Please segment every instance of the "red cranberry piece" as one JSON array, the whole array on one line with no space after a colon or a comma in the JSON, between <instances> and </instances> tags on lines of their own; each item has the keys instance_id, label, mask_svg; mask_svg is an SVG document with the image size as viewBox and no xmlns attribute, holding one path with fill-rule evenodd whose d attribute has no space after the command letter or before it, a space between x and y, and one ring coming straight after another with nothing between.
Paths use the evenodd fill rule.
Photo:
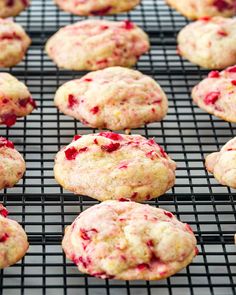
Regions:
<instances>
[{"instance_id":1,"label":"red cranberry piece","mask_svg":"<svg viewBox=\"0 0 236 295\"><path fill-rule=\"evenodd\" d=\"M7 217L8 215L8 211L4 206L0 204L0 215L4 216L2 217Z\"/></svg>"},{"instance_id":2,"label":"red cranberry piece","mask_svg":"<svg viewBox=\"0 0 236 295\"><path fill-rule=\"evenodd\" d=\"M163 101L160 99L158 100L156 100L151 103L153 104L159 104Z\"/></svg>"},{"instance_id":3,"label":"red cranberry piece","mask_svg":"<svg viewBox=\"0 0 236 295\"><path fill-rule=\"evenodd\" d=\"M148 142L148 144L152 146L155 145L156 145L156 143L154 139L149 139Z\"/></svg>"},{"instance_id":4,"label":"red cranberry piece","mask_svg":"<svg viewBox=\"0 0 236 295\"><path fill-rule=\"evenodd\" d=\"M195 255L197 256L199 253L199 251L197 247L195 247Z\"/></svg>"},{"instance_id":5,"label":"red cranberry piece","mask_svg":"<svg viewBox=\"0 0 236 295\"><path fill-rule=\"evenodd\" d=\"M78 104L78 100L76 99L74 95L70 94L68 97L68 106L69 108L73 108L74 106Z\"/></svg>"},{"instance_id":6,"label":"red cranberry piece","mask_svg":"<svg viewBox=\"0 0 236 295\"><path fill-rule=\"evenodd\" d=\"M208 93L204 99L204 102L206 105L215 104L215 102L219 99L220 93L221 92L212 92Z\"/></svg>"},{"instance_id":7,"label":"red cranberry piece","mask_svg":"<svg viewBox=\"0 0 236 295\"><path fill-rule=\"evenodd\" d=\"M199 20L206 21L210 21L211 19L212 18L208 16L204 16L204 17L199 18Z\"/></svg>"},{"instance_id":8,"label":"red cranberry piece","mask_svg":"<svg viewBox=\"0 0 236 295\"><path fill-rule=\"evenodd\" d=\"M236 80L232 80L231 83L232 85L236 86Z\"/></svg>"},{"instance_id":9,"label":"red cranberry piece","mask_svg":"<svg viewBox=\"0 0 236 295\"><path fill-rule=\"evenodd\" d=\"M123 137L119 134L111 132L102 132L97 135L101 136L114 140L118 141L119 140L123 140Z\"/></svg>"},{"instance_id":10,"label":"red cranberry piece","mask_svg":"<svg viewBox=\"0 0 236 295\"><path fill-rule=\"evenodd\" d=\"M97 146L98 145L98 141L96 137L94 140L94 142Z\"/></svg>"},{"instance_id":11,"label":"red cranberry piece","mask_svg":"<svg viewBox=\"0 0 236 295\"><path fill-rule=\"evenodd\" d=\"M172 216L174 215L170 212L166 211L164 211L164 214L170 218L174 217Z\"/></svg>"},{"instance_id":12,"label":"red cranberry piece","mask_svg":"<svg viewBox=\"0 0 236 295\"><path fill-rule=\"evenodd\" d=\"M216 33L219 35L223 37L228 36L228 33L226 31L220 30Z\"/></svg>"},{"instance_id":13,"label":"red cranberry piece","mask_svg":"<svg viewBox=\"0 0 236 295\"><path fill-rule=\"evenodd\" d=\"M147 246L150 247L154 247L154 243L153 240L148 240L146 243Z\"/></svg>"},{"instance_id":14,"label":"red cranberry piece","mask_svg":"<svg viewBox=\"0 0 236 295\"><path fill-rule=\"evenodd\" d=\"M17 117L15 114L3 114L5 115L1 116L1 119L3 123L4 124L8 127L10 127L14 125L16 123Z\"/></svg>"},{"instance_id":15,"label":"red cranberry piece","mask_svg":"<svg viewBox=\"0 0 236 295\"><path fill-rule=\"evenodd\" d=\"M80 237L85 240L90 240L90 238L87 233L87 230L84 229L80 229Z\"/></svg>"},{"instance_id":16,"label":"red cranberry piece","mask_svg":"<svg viewBox=\"0 0 236 295\"><path fill-rule=\"evenodd\" d=\"M153 159L157 158L157 153L153 150L151 151L147 153L146 152L146 157L150 158L151 160L155 160Z\"/></svg>"},{"instance_id":17,"label":"red cranberry piece","mask_svg":"<svg viewBox=\"0 0 236 295\"><path fill-rule=\"evenodd\" d=\"M14 5L15 1L13 0L7 0L6 2L6 6L11 7Z\"/></svg>"},{"instance_id":18,"label":"red cranberry piece","mask_svg":"<svg viewBox=\"0 0 236 295\"><path fill-rule=\"evenodd\" d=\"M185 226L188 231L192 233L193 231L191 227L187 224L185 224Z\"/></svg>"},{"instance_id":19,"label":"red cranberry piece","mask_svg":"<svg viewBox=\"0 0 236 295\"><path fill-rule=\"evenodd\" d=\"M219 71L211 71L210 73L209 71L208 78L219 78L220 76L220 75Z\"/></svg>"},{"instance_id":20,"label":"red cranberry piece","mask_svg":"<svg viewBox=\"0 0 236 295\"><path fill-rule=\"evenodd\" d=\"M84 80L85 82L89 82L94 81L90 78L85 78Z\"/></svg>"},{"instance_id":21,"label":"red cranberry piece","mask_svg":"<svg viewBox=\"0 0 236 295\"><path fill-rule=\"evenodd\" d=\"M126 198L119 198L118 201L121 202L129 202L130 200Z\"/></svg>"},{"instance_id":22,"label":"red cranberry piece","mask_svg":"<svg viewBox=\"0 0 236 295\"><path fill-rule=\"evenodd\" d=\"M0 137L0 147L4 147L4 146L9 148L14 149L14 143L8 140L3 137ZM1 210L1 206L0 208Z\"/></svg>"},{"instance_id":23,"label":"red cranberry piece","mask_svg":"<svg viewBox=\"0 0 236 295\"><path fill-rule=\"evenodd\" d=\"M75 135L73 139L73 141L76 141L82 137L81 135Z\"/></svg>"},{"instance_id":24,"label":"red cranberry piece","mask_svg":"<svg viewBox=\"0 0 236 295\"><path fill-rule=\"evenodd\" d=\"M160 146L159 145L160 152L162 157L167 158L167 155L163 148Z\"/></svg>"},{"instance_id":25,"label":"red cranberry piece","mask_svg":"<svg viewBox=\"0 0 236 295\"><path fill-rule=\"evenodd\" d=\"M29 1L27 0L21 0L21 2L22 2L24 6L28 6L29 5Z\"/></svg>"},{"instance_id":26,"label":"red cranberry piece","mask_svg":"<svg viewBox=\"0 0 236 295\"><path fill-rule=\"evenodd\" d=\"M133 192L132 196L131 194L131 199L134 200L137 198L138 194L137 192Z\"/></svg>"},{"instance_id":27,"label":"red cranberry piece","mask_svg":"<svg viewBox=\"0 0 236 295\"><path fill-rule=\"evenodd\" d=\"M229 67L226 71L230 72L231 73L236 73L236 66L231 66L233 67Z\"/></svg>"},{"instance_id":28,"label":"red cranberry piece","mask_svg":"<svg viewBox=\"0 0 236 295\"><path fill-rule=\"evenodd\" d=\"M149 265L145 263L144 263L137 265L137 269L141 271L146 269L149 268Z\"/></svg>"},{"instance_id":29,"label":"red cranberry piece","mask_svg":"<svg viewBox=\"0 0 236 295\"><path fill-rule=\"evenodd\" d=\"M5 242L9 237L10 236L6 233L4 233L0 238L0 242Z\"/></svg>"},{"instance_id":30,"label":"red cranberry piece","mask_svg":"<svg viewBox=\"0 0 236 295\"><path fill-rule=\"evenodd\" d=\"M107 14L112 8L112 6L108 6L104 8L99 10L95 10L91 11L91 14L97 16L101 16Z\"/></svg>"},{"instance_id":31,"label":"red cranberry piece","mask_svg":"<svg viewBox=\"0 0 236 295\"><path fill-rule=\"evenodd\" d=\"M6 98L5 97L2 101L2 103L6 104L7 103L10 101Z\"/></svg>"},{"instance_id":32,"label":"red cranberry piece","mask_svg":"<svg viewBox=\"0 0 236 295\"><path fill-rule=\"evenodd\" d=\"M29 103L33 108L37 108L36 102L31 98L33 97L29 97L24 99L19 100L19 105L22 107L26 107Z\"/></svg>"},{"instance_id":33,"label":"red cranberry piece","mask_svg":"<svg viewBox=\"0 0 236 295\"><path fill-rule=\"evenodd\" d=\"M123 23L124 28L127 30L131 30L135 27L133 23L131 21L127 20L126 19Z\"/></svg>"},{"instance_id":34,"label":"red cranberry piece","mask_svg":"<svg viewBox=\"0 0 236 295\"><path fill-rule=\"evenodd\" d=\"M128 165L126 164L122 164L117 168L120 169L127 169L128 167Z\"/></svg>"},{"instance_id":35,"label":"red cranberry piece","mask_svg":"<svg viewBox=\"0 0 236 295\"><path fill-rule=\"evenodd\" d=\"M232 7L227 1L223 0L215 0L213 3L213 4L217 9L217 10L221 12L227 9L231 9Z\"/></svg>"},{"instance_id":36,"label":"red cranberry piece","mask_svg":"<svg viewBox=\"0 0 236 295\"><path fill-rule=\"evenodd\" d=\"M69 148L64 152L67 159L68 160L75 160L75 159L78 154L79 153L77 149L73 147L72 147L70 148Z\"/></svg>"},{"instance_id":37,"label":"red cranberry piece","mask_svg":"<svg viewBox=\"0 0 236 295\"><path fill-rule=\"evenodd\" d=\"M90 111L91 113L95 115L96 114L99 112L99 108L100 107L97 106L93 107Z\"/></svg>"},{"instance_id":38,"label":"red cranberry piece","mask_svg":"<svg viewBox=\"0 0 236 295\"><path fill-rule=\"evenodd\" d=\"M106 30L110 27L106 25L102 25L100 28L102 29L100 30Z\"/></svg>"},{"instance_id":39,"label":"red cranberry piece","mask_svg":"<svg viewBox=\"0 0 236 295\"><path fill-rule=\"evenodd\" d=\"M119 149L120 147L120 143L115 143L111 142L110 144L101 146L101 149L109 153L113 152Z\"/></svg>"}]
</instances>

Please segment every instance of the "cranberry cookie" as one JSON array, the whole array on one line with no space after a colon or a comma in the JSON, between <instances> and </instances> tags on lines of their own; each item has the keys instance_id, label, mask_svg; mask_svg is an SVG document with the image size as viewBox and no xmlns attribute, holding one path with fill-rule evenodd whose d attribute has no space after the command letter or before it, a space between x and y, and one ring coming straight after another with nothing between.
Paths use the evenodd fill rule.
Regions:
<instances>
[{"instance_id":1,"label":"cranberry cookie","mask_svg":"<svg viewBox=\"0 0 236 295\"><path fill-rule=\"evenodd\" d=\"M1 0L0 3L0 17L4 18L17 15L22 11L26 9L29 5L29 1L27 0Z\"/></svg>"},{"instance_id":2,"label":"cranberry cookie","mask_svg":"<svg viewBox=\"0 0 236 295\"><path fill-rule=\"evenodd\" d=\"M152 139L148 140L140 135L123 135L110 132L102 132L102 133L80 136L75 136L75 140L56 155L54 170L55 177L58 183L68 190L76 194L87 195L101 201L112 199L128 198L137 201L148 200L160 196L170 189L175 184L175 173L176 165L156 142Z\"/></svg>"},{"instance_id":3,"label":"cranberry cookie","mask_svg":"<svg viewBox=\"0 0 236 295\"><path fill-rule=\"evenodd\" d=\"M14 144L10 141L2 137L0 137L0 176L1 174L0 181L0 190L4 188L12 187L22 178L26 168L25 166L25 162L24 160L18 151L14 148Z\"/></svg>"},{"instance_id":4,"label":"cranberry cookie","mask_svg":"<svg viewBox=\"0 0 236 295\"><path fill-rule=\"evenodd\" d=\"M13 220L7 218L8 211L0 204L0 269L7 267L14 264L21 259L25 254L29 246L27 239L27 236L20 224Z\"/></svg>"},{"instance_id":5,"label":"cranberry cookie","mask_svg":"<svg viewBox=\"0 0 236 295\"><path fill-rule=\"evenodd\" d=\"M171 5L170 6L178 11L185 16L190 19L197 19L203 17L221 16L228 17L232 16L236 14L236 1L234 0L166 0L167 4Z\"/></svg>"},{"instance_id":6,"label":"cranberry cookie","mask_svg":"<svg viewBox=\"0 0 236 295\"><path fill-rule=\"evenodd\" d=\"M236 66L230 67L225 70L220 72L216 71L210 72L207 78L206 78L193 88L192 93L192 97L195 102L201 109L205 110L209 113L214 115L226 121L231 122L236 122L236 115L235 111L236 107Z\"/></svg>"},{"instance_id":7,"label":"cranberry cookie","mask_svg":"<svg viewBox=\"0 0 236 295\"><path fill-rule=\"evenodd\" d=\"M46 51L51 59L60 67L62 68L74 70L96 70L114 66L121 66L130 67L134 65L142 54L148 51L150 46L148 37L143 31L130 21L114 22L115 21L97 20L92 19L78 22L72 25L69 25L61 29L49 39L46 45Z\"/></svg>"},{"instance_id":8,"label":"cranberry cookie","mask_svg":"<svg viewBox=\"0 0 236 295\"><path fill-rule=\"evenodd\" d=\"M13 66L17 64L23 59L28 48L31 42L30 38L29 37L25 32L23 28L18 24L14 23L12 20L6 19L0 19L0 67L9 67Z\"/></svg>"},{"instance_id":9,"label":"cranberry cookie","mask_svg":"<svg viewBox=\"0 0 236 295\"><path fill-rule=\"evenodd\" d=\"M9 127L15 124L18 117L22 117L26 116L31 113L36 106L35 102L32 98L30 93L27 87L21 82L11 75L7 73L0 73L0 124L4 124Z\"/></svg>"},{"instance_id":10,"label":"cranberry cookie","mask_svg":"<svg viewBox=\"0 0 236 295\"><path fill-rule=\"evenodd\" d=\"M236 137L229 141L223 146L219 152L215 152L211 154L206 157L206 167L209 172L213 174L215 178L220 184L228 186L234 188L236 188Z\"/></svg>"},{"instance_id":11,"label":"cranberry cookie","mask_svg":"<svg viewBox=\"0 0 236 295\"><path fill-rule=\"evenodd\" d=\"M198 252L196 245L196 239L189 225L182 223L176 219L172 213L158 208L132 202L107 201L86 210L77 217L71 226L67 226L62 245L68 259L72 260L78 267L81 272L104 279L106 278L124 280L157 280L166 278L176 273L189 264Z\"/></svg>"},{"instance_id":12,"label":"cranberry cookie","mask_svg":"<svg viewBox=\"0 0 236 295\"><path fill-rule=\"evenodd\" d=\"M55 2L61 9L74 14L82 16L93 15L104 15L117 14L119 13L128 11L132 9L140 3L140 0L105 0L101 1L95 0L54 0Z\"/></svg>"},{"instance_id":13,"label":"cranberry cookie","mask_svg":"<svg viewBox=\"0 0 236 295\"><path fill-rule=\"evenodd\" d=\"M188 25L179 32L178 39L178 51L180 55L184 57L191 62L205 68L214 69L223 69L229 66L236 64L236 19L234 18L232 19L220 17L215 17L213 18L207 18L201 19Z\"/></svg>"},{"instance_id":14,"label":"cranberry cookie","mask_svg":"<svg viewBox=\"0 0 236 295\"><path fill-rule=\"evenodd\" d=\"M112 130L118 130L136 128L148 123L162 120L166 114L168 109L168 101L166 95L158 84L151 78L137 71L125 68L117 67L112 67L106 69L90 73L80 79L74 80L66 83L59 88L55 96L55 105L64 113L82 122L91 127L100 129L105 128Z\"/></svg>"}]
</instances>

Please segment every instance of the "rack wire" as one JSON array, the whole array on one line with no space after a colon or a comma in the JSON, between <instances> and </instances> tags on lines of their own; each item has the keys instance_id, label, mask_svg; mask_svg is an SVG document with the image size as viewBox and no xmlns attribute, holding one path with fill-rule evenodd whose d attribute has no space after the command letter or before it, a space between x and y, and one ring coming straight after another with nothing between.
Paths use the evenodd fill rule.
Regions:
<instances>
[{"instance_id":1,"label":"rack wire","mask_svg":"<svg viewBox=\"0 0 236 295\"><path fill-rule=\"evenodd\" d=\"M97 203L89 197L75 196L59 187L53 177L53 162L56 152L63 146L69 143L75 134L87 134L95 131L58 112L53 105L53 96L59 85L76 77L80 77L85 73L59 70L48 58L44 52L44 45L48 37L60 27L83 19L58 10L51 0L33 0L30 9L17 17L16 21L23 25L31 37L33 42L24 61L16 67L7 70L28 85L38 104L38 109L11 128L0 127L0 134L14 141L18 149L23 155L27 163L27 171L23 180L16 187L0 192L0 199L10 212L10 217L21 222L29 236L30 248L24 259L17 264L0 272L0 295L54 294L61 295L113 295L117 294L138 295L209 295L236 295L236 248L232 237L236 231L235 190L219 185L204 169L204 159L207 154L217 150L227 141L235 135L235 125L224 122L202 111L193 104L190 95L191 88L206 75L206 72L180 58L176 53L176 32L188 23L184 18L166 6L162 0L143 0L142 5L129 13L105 18L113 20L130 19L145 29L151 40L151 51L142 58L135 68L154 77L166 91L169 99L169 112L164 121L146 126L132 131L148 137L154 137L166 150L178 164L176 186L163 196L147 203L172 211L181 220L190 224L193 228L198 241L199 255L189 267L168 279L158 282L101 280L79 273L75 266L65 259L60 245L65 226L71 223L80 212Z\"/></svg>"}]
</instances>

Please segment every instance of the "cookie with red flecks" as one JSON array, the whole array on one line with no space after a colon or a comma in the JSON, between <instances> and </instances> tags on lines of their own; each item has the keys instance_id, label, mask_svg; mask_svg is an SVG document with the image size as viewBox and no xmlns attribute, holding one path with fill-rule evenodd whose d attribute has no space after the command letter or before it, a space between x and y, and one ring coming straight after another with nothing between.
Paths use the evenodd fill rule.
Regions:
<instances>
[{"instance_id":1,"label":"cookie with red flecks","mask_svg":"<svg viewBox=\"0 0 236 295\"><path fill-rule=\"evenodd\" d=\"M18 151L14 148L14 144L10 141L2 137L0 137L0 176L1 174L0 181L0 190L4 188L12 187L22 178L26 168L24 159L22 157Z\"/></svg>"},{"instance_id":2,"label":"cookie with red flecks","mask_svg":"<svg viewBox=\"0 0 236 295\"><path fill-rule=\"evenodd\" d=\"M166 278L174 274L190 264L193 259L198 252L196 245L196 239L189 225L181 222L176 219L172 213L158 208L133 202L105 201L98 205L93 206L80 214L71 225L66 228L65 234L62 245L68 259L72 260L77 266L80 271L102 279L106 278L124 280L158 280Z\"/></svg>"},{"instance_id":3,"label":"cookie with red flecks","mask_svg":"<svg viewBox=\"0 0 236 295\"><path fill-rule=\"evenodd\" d=\"M236 64L236 19L234 18L212 17L214 18L204 18L194 22L188 25L181 30L178 36L178 50L179 54L194 64L198 65L205 68L214 69L223 69L229 66Z\"/></svg>"},{"instance_id":4,"label":"cookie with red flecks","mask_svg":"<svg viewBox=\"0 0 236 295\"><path fill-rule=\"evenodd\" d=\"M222 119L229 122L236 122L236 115L235 111L236 105L236 66L227 68L226 70L220 72L216 71L211 71L206 78L193 88L192 93L192 97L196 104L202 109L213 115Z\"/></svg>"},{"instance_id":5,"label":"cookie with red flecks","mask_svg":"<svg viewBox=\"0 0 236 295\"><path fill-rule=\"evenodd\" d=\"M220 184L234 188L236 188L236 137L235 137L229 141L223 146L219 152L216 152L212 153L206 157L206 162L205 162L207 170L214 175L215 178Z\"/></svg>"},{"instance_id":6,"label":"cookie with red flecks","mask_svg":"<svg viewBox=\"0 0 236 295\"><path fill-rule=\"evenodd\" d=\"M0 3L0 17L4 18L17 15L28 7L30 3L28 0L1 0Z\"/></svg>"},{"instance_id":7,"label":"cookie with red flecks","mask_svg":"<svg viewBox=\"0 0 236 295\"><path fill-rule=\"evenodd\" d=\"M36 108L36 104L31 95L27 87L21 82L11 75L7 73L0 73L0 124L4 124L9 127L15 124L18 117L22 117L26 116L32 112Z\"/></svg>"},{"instance_id":8,"label":"cookie with red flecks","mask_svg":"<svg viewBox=\"0 0 236 295\"><path fill-rule=\"evenodd\" d=\"M30 38L29 37L25 32L23 28L18 24L14 23L12 20L6 19L0 19L0 67L10 67L15 65L19 63L24 57L29 46L31 42Z\"/></svg>"},{"instance_id":9,"label":"cookie with red flecks","mask_svg":"<svg viewBox=\"0 0 236 295\"><path fill-rule=\"evenodd\" d=\"M208 17L219 16L228 17L232 16L236 14L236 1L234 0L202 0L198 1L194 0L166 0L167 4L168 4L179 12L186 17L190 19L196 19L204 17Z\"/></svg>"},{"instance_id":10,"label":"cookie with red flecks","mask_svg":"<svg viewBox=\"0 0 236 295\"><path fill-rule=\"evenodd\" d=\"M137 201L142 201L151 199L160 196L170 189L175 184L175 174L176 164L153 139L149 140L139 135L123 135L110 132L100 132L102 133L79 136L75 136L75 140L56 154L54 172L55 178L60 185L66 189L76 194L87 195L100 201L125 198Z\"/></svg>"},{"instance_id":11,"label":"cookie with red flecks","mask_svg":"<svg viewBox=\"0 0 236 295\"><path fill-rule=\"evenodd\" d=\"M6 209L0 203L0 269L7 267L14 264L24 257L29 246L27 239L27 235L19 223L6 217L8 213Z\"/></svg>"},{"instance_id":12,"label":"cookie with red flecks","mask_svg":"<svg viewBox=\"0 0 236 295\"><path fill-rule=\"evenodd\" d=\"M168 101L165 94L159 85L151 78L137 71L126 68L118 67L109 68L89 73L81 79L73 80L62 85L58 90L55 96L55 104L62 112L77 119L91 127L100 129L105 128L112 130L118 130L136 128L148 123L162 120L166 114L168 109Z\"/></svg>"},{"instance_id":13,"label":"cookie with red flecks","mask_svg":"<svg viewBox=\"0 0 236 295\"><path fill-rule=\"evenodd\" d=\"M61 9L74 14L82 16L95 15L107 15L116 14L124 12L129 11L139 4L141 0L105 0L101 1L93 0L54 0L54 1Z\"/></svg>"},{"instance_id":14,"label":"cookie with red flecks","mask_svg":"<svg viewBox=\"0 0 236 295\"><path fill-rule=\"evenodd\" d=\"M148 51L150 46L148 36L139 28L133 23L129 21L118 22L92 19L78 22L76 23L62 28L48 40L46 47L46 51L50 58L56 63L58 67L74 70L96 70L114 66L120 66L131 67L136 63L140 56Z\"/></svg>"}]
</instances>

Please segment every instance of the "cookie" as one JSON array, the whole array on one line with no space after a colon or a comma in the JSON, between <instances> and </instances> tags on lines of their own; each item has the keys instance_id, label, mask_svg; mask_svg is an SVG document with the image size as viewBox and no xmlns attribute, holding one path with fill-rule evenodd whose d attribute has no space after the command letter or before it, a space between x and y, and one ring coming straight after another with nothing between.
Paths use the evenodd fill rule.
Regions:
<instances>
[{"instance_id":1,"label":"cookie","mask_svg":"<svg viewBox=\"0 0 236 295\"><path fill-rule=\"evenodd\" d=\"M137 71L126 68L118 67L113 67L102 70L92 72L80 79L74 80L66 83L59 88L55 96L55 104L60 111L79 120L89 126L95 128L106 128L112 130L120 130L140 127L146 123L154 122L162 120L166 114L168 109L168 101L166 95L158 84L151 78Z\"/></svg>"},{"instance_id":2,"label":"cookie","mask_svg":"<svg viewBox=\"0 0 236 295\"><path fill-rule=\"evenodd\" d=\"M0 17L3 18L14 16L18 15L21 11L25 10L29 5L29 1L27 0L1 0L0 3Z\"/></svg>"},{"instance_id":3,"label":"cookie","mask_svg":"<svg viewBox=\"0 0 236 295\"><path fill-rule=\"evenodd\" d=\"M193 88L192 93L192 97L196 104L202 109L226 121L236 123L236 115L235 111L236 105L236 66L227 68L226 70L220 72L216 71L211 71L206 78Z\"/></svg>"},{"instance_id":4,"label":"cookie","mask_svg":"<svg viewBox=\"0 0 236 295\"><path fill-rule=\"evenodd\" d=\"M14 23L12 20L6 19L0 19L0 67L10 67L15 65L19 63L24 57L29 46L31 42L30 38L29 37L25 32L23 28L18 24Z\"/></svg>"},{"instance_id":5,"label":"cookie","mask_svg":"<svg viewBox=\"0 0 236 295\"><path fill-rule=\"evenodd\" d=\"M118 66L130 67L134 65L142 54L148 51L150 46L148 36L139 28L133 23L129 21L115 22L114 21L98 20L93 19L78 22L72 25L69 25L61 29L49 39L46 45L46 51L49 56L57 65L59 67L72 70L99 70L107 67Z\"/></svg>"},{"instance_id":6,"label":"cookie","mask_svg":"<svg viewBox=\"0 0 236 295\"><path fill-rule=\"evenodd\" d=\"M27 236L20 224L13 220L7 218L8 211L0 204L0 269L7 267L14 264L22 258L25 254L28 249L29 245L27 240Z\"/></svg>"},{"instance_id":7,"label":"cookie","mask_svg":"<svg viewBox=\"0 0 236 295\"><path fill-rule=\"evenodd\" d=\"M223 69L229 66L236 64L236 19L234 18L232 19L220 17L215 17L213 18L207 18L201 19L188 25L179 32L178 39L178 50L179 54L194 64L198 65L205 68L214 69Z\"/></svg>"},{"instance_id":8,"label":"cookie","mask_svg":"<svg viewBox=\"0 0 236 295\"><path fill-rule=\"evenodd\" d=\"M175 184L175 173L176 165L158 144L152 139L148 140L140 135L123 135L110 132L100 132L102 133L79 136L75 136L74 141L62 150L58 152L55 159L54 174L58 183L66 189L76 194L87 195L93 198L101 201L115 199L127 198L136 201L142 201L151 199L160 196L170 189Z\"/></svg>"},{"instance_id":9,"label":"cookie","mask_svg":"<svg viewBox=\"0 0 236 295\"><path fill-rule=\"evenodd\" d=\"M32 98L30 93L26 86L21 82L11 75L7 73L0 73L0 124L4 124L9 127L15 124L18 117L22 117L26 116L32 112L36 107L36 103Z\"/></svg>"},{"instance_id":10,"label":"cookie","mask_svg":"<svg viewBox=\"0 0 236 295\"><path fill-rule=\"evenodd\" d=\"M116 14L132 10L132 9L140 3L140 0L105 0L101 1L93 0L85 0L80 1L74 0L54 0L54 1L62 10L78 15L82 16L95 15L107 15Z\"/></svg>"},{"instance_id":11,"label":"cookie","mask_svg":"<svg viewBox=\"0 0 236 295\"><path fill-rule=\"evenodd\" d=\"M172 213L158 208L132 202L107 201L91 207L79 215L72 224L66 228L65 234L62 245L68 259L72 260L77 266L80 271L102 279L106 278L124 280L158 280L166 278L174 274L187 266L198 252L196 245L196 239L189 225L182 223L176 219Z\"/></svg>"},{"instance_id":12,"label":"cookie","mask_svg":"<svg viewBox=\"0 0 236 295\"><path fill-rule=\"evenodd\" d=\"M190 19L196 19L204 17L208 17L219 16L228 17L232 16L236 14L236 1L234 0L202 0L198 1L194 0L166 0L166 3L186 17Z\"/></svg>"},{"instance_id":13,"label":"cookie","mask_svg":"<svg viewBox=\"0 0 236 295\"><path fill-rule=\"evenodd\" d=\"M214 175L215 178L220 184L234 188L236 188L236 137L235 137L229 141L223 146L219 152L215 152L211 154L206 157L206 162L205 162L207 170Z\"/></svg>"},{"instance_id":14,"label":"cookie","mask_svg":"<svg viewBox=\"0 0 236 295\"><path fill-rule=\"evenodd\" d=\"M22 178L26 168L24 159L22 157L18 151L14 148L14 144L10 141L2 137L0 137L0 176L1 174L0 183L0 189L12 187Z\"/></svg>"}]
</instances>

